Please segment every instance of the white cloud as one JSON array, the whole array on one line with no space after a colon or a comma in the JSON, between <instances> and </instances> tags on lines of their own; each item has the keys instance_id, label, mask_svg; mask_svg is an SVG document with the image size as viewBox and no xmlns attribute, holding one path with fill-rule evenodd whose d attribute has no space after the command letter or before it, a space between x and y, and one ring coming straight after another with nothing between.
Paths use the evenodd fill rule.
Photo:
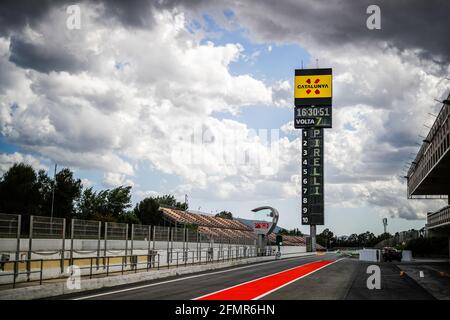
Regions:
<instances>
[{"instance_id":1,"label":"white cloud","mask_svg":"<svg viewBox=\"0 0 450 320\"><path fill-rule=\"evenodd\" d=\"M61 20L62 11L54 10L46 22L42 22L35 31L39 38L26 36L28 42L48 43L48 50L58 50L62 44L68 42L69 53L83 57L89 56L88 63L82 64L77 72L55 71L43 73L32 70L26 72L7 61L7 39L2 38L1 47L4 54L0 62L23 77L13 85L13 89L0 96L1 109L0 120L2 132L11 142L24 146L59 162L83 168L103 169L108 172L130 175L134 173L134 161L145 159L154 161L158 169L169 168L167 147L171 142L172 132L178 128L185 128L215 121L210 115L213 111L227 111L235 113L241 106L272 102L272 90L262 82L247 75L230 75L227 65L240 58L242 47L238 44L229 44L218 46L212 43L202 44L192 35L184 29L185 19L182 13L164 11L155 13L156 23L152 29L138 29L131 33L119 25L109 28L89 19L89 6L86 24L91 25L71 39L72 33L65 32L63 37L53 37L53 25ZM21 99L16 92L25 84L25 98ZM117 63L124 63L124 68L116 68ZM13 111L12 104L17 104Z\"/></svg>"},{"instance_id":2,"label":"white cloud","mask_svg":"<svg viewBox=\"0 0 450 320\"><path fill-rule=\"evenodd\" d=\"M104 175L103 184L104 186L109 188L113 188L121 186L134 186L134 182L130 179L128 179L125 175L116 173L109 172Z\"/></svg>"},{"instance_id":3,"label":"white cloud","mask_svg":"<svg viewBox=\"0 0 450 320\"><path fill-rule=\"evenodd\" d=\"M159 192L151 190L138 190L134 192L139 200L149 197L163 196Z\"/></svg>"},{"instance_id":4,"label":"white cloud","mask_svg":"<svg viewBox=\"0 0 450 320\"><path fill-rule=\"evenodd\" d=\"M64 20L65 12L54 10L47 19L21 37L28 43L45 47L52 55L68 54L72 69L64 71L58 70L46 73L19 68L9 61L11 39L0 38L0 126L2 134L10 141L65 165L97 169L105 172L103 183L107 186L134 185L131 179L136 173L136 163L145 159L160 171L180 177L182 181L176 192L183 194L188 192L210 199L258 199L295 198L298 173L299 139L289 142L287 138L276 139L267 144L244 124L229 120L219 120L213 117L214 111L236 113L244 106L261 104L282 107L292 107L292 89L288 81L282 79L271 86L249 75L234 75L229 72L230 63L244 58L242 45L235 43L220 45L200 42L199 38L186 30L184 13L154 10L155 22L151 29L146 28L126 29L119 24L101 24L95 19L95 12L86 4L86 26L79 32L54 32L54 26ZM334 72L334 129L327 130L325 143L329 202L336 206L347 207L364 204L378 206L391 215L409 218L422 215L426 207L416 204L403 204L400 210L393 201L378 201L391 193L403 199L404 186L394 180L406 155L414 149L414 141L426 113L437 107L432 98L440 96L448 86L437 75L441 70L437 64L419 59L414 51L402 51L374 46L358 47L350 45L324 46L307 39L299 43L314 57L320 57L321 65L333 66ZM283 132L294 133L291 122L282 127ZM268 167L276 168L273 173L261 169Z\"/></svg>"},{"instance_id":5,"label":"white cloud","mask_svg":"<svg viewBox=\"0 0 450 320\"><path fill-rule=\"evenodd\" d=\"M271 86L272 92L273 105L277 106L278 107L285 107L292 108L293 106L293 89L290 84L289 81L285 80L284 81L280 80Z\"/></svg>"},{"instance_id":6,"label":"white cloud","mask_svg":"<svg viewBox=\"0 0 450 320\"><path fill-rule=\"evenodd\" d=\"M32 166L36 170L48 170L48 167L42 163L43 159L39 159L31 155L27 154L23 154L18 152L13 153L9 154L0 153L0 175L3 175L13 164L18 163L24 163Z\"/></svg>"}]
</instances>

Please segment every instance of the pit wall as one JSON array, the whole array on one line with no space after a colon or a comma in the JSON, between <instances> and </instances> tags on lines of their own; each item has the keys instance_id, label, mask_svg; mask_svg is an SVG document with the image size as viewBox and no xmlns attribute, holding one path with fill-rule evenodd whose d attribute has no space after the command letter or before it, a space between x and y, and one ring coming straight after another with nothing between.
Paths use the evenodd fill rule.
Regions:
<instances>
[{"instance_id":1,"label":"pit wall","mask_svg":"<svg viewBox=\"0 0 450 320\"><path fill-rule=\"evenodd\" d=\"M89 275L104 274L107 268L109 273L120 272L128 272L133 270L130 256L125 261L122 256L137 255L138 268L146 268L148 264L150 270L216 262L253 257L257 255L255 245L226 244L203 242L174 242L160 241L150 242L150 249L155 258L148 263L149 241L143 241L133 240L133 252L131 252L131 241L128 241L128 247L125 253L125 240L108 240L106 254L104 248L104 240L100 240L100 250L98 251L98 240L87 240L73 239L73 265L80 267L81 275ZM62 240L52 239L33 239L31 259L42 259L43 261L32 261L29 265L25 262L28 256L29 243L28 239L21 239L19 260L25 261L18 264L18 269L21 273L16 277L16 282L35 281L40 279L42 266L42 280L67 277L69 272L71 240L65 240L64 259L61 255ZM0 239L0 254L9 254L11 260L15 260L16 239ZM0 271L0 284L11 283L13 278L14 264L7 262ZM306 246L281 246L281 256L287 256L306 253ZM269 254L274 255L278 249L274 246L268 246ZM212 252L208 251L209 247L213 248ZM27 274L28 268L31 272Z\"/></svg>"}]
</instances>

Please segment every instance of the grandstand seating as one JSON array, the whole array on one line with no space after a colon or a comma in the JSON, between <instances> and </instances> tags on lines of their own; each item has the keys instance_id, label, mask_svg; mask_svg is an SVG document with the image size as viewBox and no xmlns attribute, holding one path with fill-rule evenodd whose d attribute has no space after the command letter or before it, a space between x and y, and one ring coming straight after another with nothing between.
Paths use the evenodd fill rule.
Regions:
<instances>
[{"instance_id":1,"label":"grandstand seating","mask_svg":"<svg viewBox=\"0 0 450 320\"><path fill-rule=\"evenodd\" d=\"M166 208L162 207L161 210L165 217L173 221L180 223L193 224L206 227L228 229L233 230L252 231L252 229L237 220L233 220L227 219L211 216L204 214L198 214L185 211L178 210L170 208Z\"/></svg>"},{"instance_id":2,"label":"grandstand seating","mask_svg":"<svg viewBox=\"0 0 450 320\"><path fill-rule=\"evenodd\" d=\"M300 236L297 236L283 235L283 245L297 245L305 246L306 244L305 238ZM276 240L276 235L272 233L272 234L269 235L269 241L274 244L275 244Z\"/></svg>"},{"instance_id":3,"label":"grandstand seating","mask_svg":"<svg viewBox=\"0 0 450 320\"><path fill-rule=\"evenodd\" d=\"M202 239L212 239L224 241L240 239L242 242L249 243L257 239L252 229L252 228L237 220L225 219L205 214L195 213L187 211L183 211L171 208L162 207L160 210L166 219L181 224L192 224L198 226L198 231ZM289 236L283 235L283 245L294 246L305 246L306 242L304 237L296 236ZM275 234L271 233L269 236L270 243L275 244Z\"/></svg>"}]
</instances>

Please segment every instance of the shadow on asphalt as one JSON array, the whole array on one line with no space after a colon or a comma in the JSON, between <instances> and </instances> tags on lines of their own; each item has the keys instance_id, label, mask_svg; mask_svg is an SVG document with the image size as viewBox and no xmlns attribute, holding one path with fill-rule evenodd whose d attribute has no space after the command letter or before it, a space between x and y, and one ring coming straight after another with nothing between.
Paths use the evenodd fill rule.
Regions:
<instances>
[{"instance_id":1,"label":"shadow on asphalt","mask_svg":"<svg viewBox=\"0 0 450 320\"><path fill-rule=\"evenodd\" d=\"M367 272L367 267L375 263L363 262L354 260L352 260L359 264L355 271L354 277L345 299L350 300L434 300L435 298L431 294L405 273L401 271L399 267L393 263L385 262L377 263L381 271L381 289L368 289L367 284L367 279L371 274Z\"/></svg>"}]
</instances>

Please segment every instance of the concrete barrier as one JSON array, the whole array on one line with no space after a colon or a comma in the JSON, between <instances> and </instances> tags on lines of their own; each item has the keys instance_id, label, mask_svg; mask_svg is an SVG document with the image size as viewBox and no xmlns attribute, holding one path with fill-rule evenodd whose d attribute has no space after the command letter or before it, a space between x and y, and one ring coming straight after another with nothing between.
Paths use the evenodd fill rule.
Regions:
<instances>
[{"instance_id":1,"label":"concrete barrier","mask_svg":"<svg viewBox=\"0 0 450 320\"><path fill-rule=\"evenodd\" d=\"M155 270L148 272L142 272L134 274L113 276L101 278L81 280L80 289L67 289L66 281L62 281L55 283L4 290L0 290L0 300L24 300L39 299L79 292L127 284L164 278L172 276L176 276L218 269L229 267L267 261L275 261L275 256L267 256L263 257L258 257L203 265L199 265L160 270ZM281 259L286 259L295 257L315 255L317 253L291 253L282 255Z\"/></svg>"},{"instance_id":2,"label":"concrete barrier","mask_svg":"<svg viewBox=\"0 0 450 320\"><path fill-rule=\"evenodd\" d=\"M359 259L360 261L379 262L381 258L381 254L380 250L376 249L363 249L359 251Z\"/></svg>"},{"instance_id":3,"label":"concrete barrier","mask_svg":"<svg viewBox=\"0 0 450 320\"><path fill-rule=\"evenodd\" d=\"M402 262L407 261L412 261L412 251L408 250L403 250L402 253L402 258L401 260Z\"/></svg>"}]
</instances>

